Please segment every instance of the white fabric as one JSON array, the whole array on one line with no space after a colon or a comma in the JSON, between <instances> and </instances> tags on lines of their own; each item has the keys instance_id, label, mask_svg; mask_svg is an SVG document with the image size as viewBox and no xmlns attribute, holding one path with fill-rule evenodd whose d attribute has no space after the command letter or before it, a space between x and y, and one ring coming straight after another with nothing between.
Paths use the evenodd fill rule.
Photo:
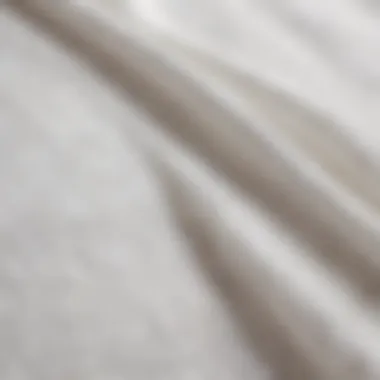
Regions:
<instances>
[{"instance_id":1,"label":"white fabric","mask_svg":"<svg viewBox=\"0 0 380 380\"><path fill-rule=\"evenodd\" d=\"M79 1L19 0L0 5L0 232L1 240L0 273L0 379L76 379L87 380L142 379L264 379L325 379L370 380L380 378L379 259L380 36L379 13L375 3L361 1L199 0Z\"/></svg>"}]
</instances>

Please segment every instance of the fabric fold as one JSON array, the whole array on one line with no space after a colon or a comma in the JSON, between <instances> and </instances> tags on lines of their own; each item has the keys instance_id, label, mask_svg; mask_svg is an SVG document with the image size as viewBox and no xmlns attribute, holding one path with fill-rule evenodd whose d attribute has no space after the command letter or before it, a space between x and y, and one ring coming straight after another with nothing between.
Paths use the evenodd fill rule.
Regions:
<instances>
[{"instance_id":1,"label":"fabric fold","mask_svg":"<svg viewBox=\"0 0 380 380\"><path fill-rule=\"evenodd\" d=\"M177 227L192 248L203 272L218 288L222 298L229 304L236 322L245 332L279 379L377 379L380 375L380 334L377 312L380 287L380 219L379 170L375 155L354 138L360 112L343 110L357 101L361 110L375 113L365 117L375 125L377 114L366 102L363 93L358 93L340 77L325 87L315 79L315 92L302 91L290 80L277 81L281 74L261 75L264 71L251 72L211 52L199 45L189 44L171 36L161 23L146 28L135 20L129 26L121 27L86 7L60 1L36 0L17 0L12 3L13 9L34 24L55 36L56 40L102 76L127 102L133 102L151 122L131 132L148 160L177 223ZM318 88L328 93L328 88L335 89L330 99L337 99L347 88L347 102L337 100L328 108L326 98L317 103ZM322 69L317 73L327 80L334 77L334 71ZM314 55L307 57L311 74Z\"/></svg>"}]
</instances>

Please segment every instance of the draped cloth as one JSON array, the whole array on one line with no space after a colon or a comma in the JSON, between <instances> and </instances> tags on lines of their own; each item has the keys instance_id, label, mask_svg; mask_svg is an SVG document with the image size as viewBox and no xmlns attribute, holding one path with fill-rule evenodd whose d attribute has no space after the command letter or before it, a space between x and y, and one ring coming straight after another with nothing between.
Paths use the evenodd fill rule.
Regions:
<instances>
[{"instance_id":1,"label":"draped cloth","mask_svg":"<svg viewBox=\"0 0 380 380\"><path fill-rule=\"evenodd\" d=\"M0 4L0 379L111 380L121 379L146 380L278 380L374 380L380 378L380 337L378 304L380 288L380 182L379 171L380 135L380 16L376 1L217 0L9 0Z\"/></svg>"}]
</instances>

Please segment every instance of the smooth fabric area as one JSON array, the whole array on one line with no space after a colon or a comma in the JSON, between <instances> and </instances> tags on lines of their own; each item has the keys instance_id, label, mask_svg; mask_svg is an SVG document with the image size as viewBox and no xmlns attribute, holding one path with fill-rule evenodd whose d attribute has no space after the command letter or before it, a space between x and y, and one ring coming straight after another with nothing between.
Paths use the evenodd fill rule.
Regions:
<instances>
[{"instance_id":1,"label":"smooth fabric area","mask_svg":"<svg viewBox=\"0 0 380 380\"><path fill-rule=\"evenodd\" d=\"M380 75L379 12L374 2L354 1L232 1L142 0L138 2L89 0L77 1L19 0L0 5L0 162L1 242L0 375L2 379L142 379L265 379L282 380L324 379L371 380L380 377L379 272L379 217Z\"/></svg>"}]
</instances>

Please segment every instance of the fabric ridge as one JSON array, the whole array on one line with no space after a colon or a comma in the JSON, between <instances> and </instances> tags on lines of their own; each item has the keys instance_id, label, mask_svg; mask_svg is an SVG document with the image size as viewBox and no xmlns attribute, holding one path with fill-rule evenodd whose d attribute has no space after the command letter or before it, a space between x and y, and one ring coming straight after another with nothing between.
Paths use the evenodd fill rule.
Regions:
<instances>
[{"instance_id":1,"label":"fabric ridge","mask_svg":"<svg viewBox=\"0 0 380 380\"><path fill-rule=\"evenodd\" d=\"M380 288L379 97L379 14L364 1L228 0L222 3L211 0L72 1L16 0L0 5L0 153L2 250L0 284L4 304L0 308L0 334L3 346L0 362L1 379L226 379L294 380L315 379L376 380L380 375L380 331L378 301Z\"/></svg>"}]
</instances>

